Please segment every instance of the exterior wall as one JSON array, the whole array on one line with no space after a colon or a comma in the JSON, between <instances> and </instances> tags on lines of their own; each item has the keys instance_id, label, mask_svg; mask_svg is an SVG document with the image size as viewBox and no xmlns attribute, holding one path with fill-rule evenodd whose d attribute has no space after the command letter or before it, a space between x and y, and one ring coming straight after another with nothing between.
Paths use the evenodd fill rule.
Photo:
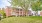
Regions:
<instances>
[{"instance_id":1,"label":"exterior wall","mask_svg":"<svg viewBox=\"0 0 42 23\"><path fill-rule=\"evenodd\" d=\"M21 9L19 11L19 15L25 15L25 11Z\"/></svg>"},{"instance_id":2,"label":"exterior wall","mask_svg":"<svg viewBox=\"0 0 42 23\"><path fill-rule=\"evenodd\" d=\"M11 8L7 8L5 9L6 15L7 16L13 16L11 15L13 11L15 14L16 16L16 14L19 15L25 15L25 11L21 9L14 9L14 10Z\"/></svg>"},{"instance_id":3,"label":"exterior wall","mask_svg":"<svg viewBox=\"0 0 42 23\"><path fill-rule=\"evenodd\" d=\"M40 13L40 16L42 16L42 10Z\"/></svg>"},{"instance_id":4,"label":"exterior wall","mask_svg":"<svg viewBox=\"0 0 42 23\"><path fill-rule=\"evenodd\" d=\"M6 16L10 16L11 15L10 11L11 13L11 9L7 8L5 10Z\"/></svg>"},{"instance_id":5,"label":"exterior wall","mask_svg":"<svg viewBox=\"0 0 42 23\"><path fill-rule=\"evenodd\" d=\"M18 15L24 15L25 11L21 9L14 9L14 12Z\"/></svg>"},{"instance_id":6,"label":"exterior wall","mask_svg":"<svg viewBox=\"0 0 42 23\"><path fill-rule=\"evenodd\" d=\"M32 15L31 11L28 11L28 15Z\"/></svg>"}]
</instances>

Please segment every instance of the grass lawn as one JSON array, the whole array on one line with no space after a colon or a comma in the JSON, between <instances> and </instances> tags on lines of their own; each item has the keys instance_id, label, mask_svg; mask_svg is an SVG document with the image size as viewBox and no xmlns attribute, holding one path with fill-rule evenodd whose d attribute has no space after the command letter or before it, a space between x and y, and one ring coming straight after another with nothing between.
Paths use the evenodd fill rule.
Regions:
<instances>
[{"instance_id":1,"label":"grass lawn","mask_svg":"<svg viewBox=\"0 0 42 23\"><path fill-rule=\"evenodd\" d=\"M12 17L6 18L1 20L0 23L42 23L42 17L38 16L33 16L29 17Z\"/></svg>"}]
</instances>

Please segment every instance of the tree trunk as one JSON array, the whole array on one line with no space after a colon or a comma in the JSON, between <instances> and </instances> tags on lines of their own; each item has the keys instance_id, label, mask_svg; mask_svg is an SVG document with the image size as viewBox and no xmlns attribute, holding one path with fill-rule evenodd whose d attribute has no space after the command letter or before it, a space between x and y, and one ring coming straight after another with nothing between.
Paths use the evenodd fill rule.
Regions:
<instances>
[{"instance_id":1,"label":"tree trunk","mask_svg":"<svg viewBox=\"0 0 42 23\"><path fill-rule=\"evenodd\" d=\"M25 11L25 16L29 16L28 13L28 11Z\"/></svg>"},{"instance_id":2,"label":"tree trunk","mask_svg":"<svg viewBox=\"0 0 42 23\"><path fill-rule=\"evenodd\" d=\"M35 16L39 15L38 14L38 11L36 11Z\"/></svg>"}]
</instances>

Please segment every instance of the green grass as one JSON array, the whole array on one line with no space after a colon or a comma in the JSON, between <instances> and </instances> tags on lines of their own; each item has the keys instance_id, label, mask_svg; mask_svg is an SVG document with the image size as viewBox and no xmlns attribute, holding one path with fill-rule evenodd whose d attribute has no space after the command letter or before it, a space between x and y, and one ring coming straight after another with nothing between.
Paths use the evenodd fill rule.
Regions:
<instances>
[{"instance_id":1,"label":"green grass","mask_svg":"<svg viewBox=\"0 0 42 23\"><path fill-rule=\"evenodd\" d=\"M6 18L1 20L0 23L42 23L42 16L31 16L29 17L12 17Z\"/></svg>"}]
</instances>

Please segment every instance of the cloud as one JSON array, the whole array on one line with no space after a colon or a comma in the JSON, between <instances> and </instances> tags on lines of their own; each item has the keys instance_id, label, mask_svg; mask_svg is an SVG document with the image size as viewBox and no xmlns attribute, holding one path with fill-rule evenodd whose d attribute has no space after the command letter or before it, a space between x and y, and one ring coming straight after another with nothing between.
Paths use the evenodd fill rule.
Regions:
<instances>
[{"instance_id":1,"label":"cloud","mask_svg":"<svg viewBox=\"0 0 42 23\"><path fill-rule=\"evenodd\" d=\"M10 4L7 0L3 0L4 5L9 6Z\"/></svg>"},{"instance_id":2,"label":"cloud","mask_svg":"<svg viewBox=\"0 0 42 23\"><path fill-rule=\"evenodd\" d=\"M0 7L10 6L11 4L6 0L0 0L1 2L0 3Z\"/></svg>"}]
</instances>

